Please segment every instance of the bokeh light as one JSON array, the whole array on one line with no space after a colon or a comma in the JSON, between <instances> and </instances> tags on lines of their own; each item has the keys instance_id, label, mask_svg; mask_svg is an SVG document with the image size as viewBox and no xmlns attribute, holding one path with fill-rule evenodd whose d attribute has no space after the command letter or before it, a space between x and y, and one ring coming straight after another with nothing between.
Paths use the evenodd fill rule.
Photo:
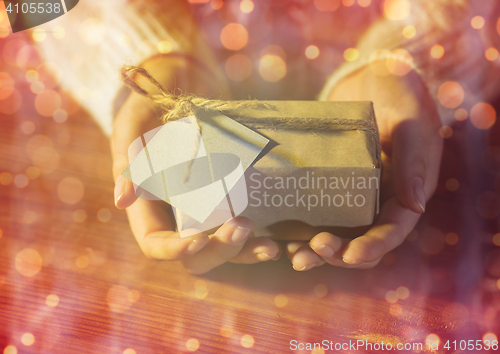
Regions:
<instances>
[{"instance_id":1,"label":"bokeh light","mask_svg":"<svg viewBox=\"0 0 500 354\"><path fill-rule=\"evenodd\" d=\"M163 54L166 54L171 52L173 48L172 44L171 42L167 40L163 40L158 43L158 51Z\"/></svg>"},{"instance_id":2,"label":"bokeh light","mask_svg":"<svg viewBox=\"0 0 500 354\"><path fill-rule=\"evenodd\" d=\"M61 109L57 109L53 114L53 119L58 123L62 123L66 121L68 116L66 111Z\"/></svg>"},{"instance_id":3,"label":"bokeh light","mask_svg":"<svg viewBox=\"0 0 500 354\"><path fill-rule=\"evenodd\" d=\"M390 57L386 61L386 65L389 72L395 75L400 76L404 76L412 70L413 60L412 56L404 49L397 49L392 51Z\"/></svg>"},{"instance_id":4,"label":"bokeh light","mask_svg":"<svg viewBox=\"0 0 500 354\"><path fill-rule=\"evenodd\" d=\"M439 129L439 133L442 138L447 139L445 138L450 138L453 134L453 129L449 126L445 126L447 125L443 126Z\"/></svg>"},{"instance_id":5,"label":"bokeh light","mask_svg":"<svg viewBox=\"0 0 500 354\"><path fill-rule=\"evenodd\" d=\"M472 28L476 29L480 29L484 27L485 23L485 21L483 17L481 16L476 16L471 19L471 24Z\"/></svg>"},{"instance_id":6,"label":"bokeh light","mask_svg":"<svg viewBox=\"0 0 500 354\"><path fill-rule=\"evenodd\" d=\"M359 56L359 51L355 48L348 48L344 51L343 55L344 59L349 62L355 61Z\"/></svg>"},{"instance_id":7,"label":"bokeh light","mask_svg":"<svg viewBox=\"0 0 500 354\"><path fill-rule=\"evenodd\" d=\"M492 61L497 60L499 56L499 52L496 48L490 47L485 52L485 56L487 60Z\"/></svg>"},{"instance_id":8,"label":"bokeh light","mask_svg":"<svg viewBox=\"0 0 500 354\"><path fill-rule=\"evenodd\" d=\"M58 296L54 294L51 294L46 297L46 301L45 302L47 306L52 307L56 307L59 303L60 300Z\"/></svg>"},{"instance_id":9,"label":"bokeh light","mask_svg":"<svg viewBox=\"0 0 500 354\"><path fill-rule=\"evenodd\" d=\"M21 130L24 134L28 135L32 134L35 130L36 126L35 125L32 121L24 121L21 125Z\"/></svg>"},{"instance_id":10,"label":"bokeh light","mask_svg":"<svg viewBox=\"0 0 500 354\"><path fill-rule=\"evenodd\" d=\"M52 33L53 37L57 39L61 39L64 38L66 33L64 28L60 26L59 26L52 28Z\"/></svg>"},{"instance_id":11,"label":"bokeh light","mask_svg":"<svg viewBox=\"0 0 500 354\"><path fill-rule=\"evenodd\" d=\"M240 10L244 13L250 13L252 12L254 8L254 4L252 0L242 0L240 3Z\"/></svg>"},{"instance_id":12,"label":"bokeh light","mask_svg":"<svg viewBox=\"0 0 500 354\"><path fill-rule=\"evenodd\" d=\"M285 307L288 303L288 298L287 296L282 294L279 294L275 296L274 301L275 306L281 308Z\"/></svg>"},{"instance_id":13,"label":"bokeh light","mask_svg":"<svg viewBox=\"0 0 500 354\"><path fill-rule=\"evenodd\" d=\"M0 100L3 100L7 98L11 95L14 90L14 80L10 74L6 72L0 72Z\"/></svg>"},{"instance_id":14,"label":"bokeh light","mask_svg":"<svg viewBox=\"0 0 500 354\"><path fill-rule=\"evenodd\" d=\"M12 88L9 95L3 99L0 99L0 113L4 114L9 115L13 114L19 110L22 104L22 99L21 95L17 90L13 89Z\"/></svg>"},{"instance_id":15,"label":"bokeh light","mask_svg":"<svg viewBox=\"0 0 500 354\"><path fill-rule=\"evenodd\" d=\"M21 338L21 343L26 346L30 346L34 344L35 340L35 338L33 334L31 333L24 333Z\"/></svg>"},{"instance_id":16,"label":"bokeh light","mask_svg":"<svg viewBox=\"0 0 500 354\"><path fill-rule=\"evenodd\" d=\"M444 47L443 46L439 44L436 44L431 47L430 54L434 59L439 59L443 57L445 53Z\"/></svg>"},{"instance_id":17,"label":"bokeh light","mask_svg":"<svg viewBox=\"0 0 500 354\"><path fill-rule=\"evenodd\" d=\"M198 350L200 346L200 344L198 340L194 338L191 338L187 340L185 346L187 350L193 352Z\"/></svg>"},{"instance_id":18,"label":"bokeh light","mask_svg":"<svg viewBox=\"0 0 500 354\"><path fill-rule=\"evenodd\" d=\"M129 289L123 286L119 285L113 285L109 290L107 296L107 303L111 311L117 313L123 313L131 307L131 303L128 299L128 293Z\"/></svg>"},{"instance_id":19,"label":"bokeh light","mask_svg":"<svg viewBox=\"0 0 500 354\"><path fill-rule=\"evenodd\" d=\"M408 288L404 286L401 286L396 289L396 292L399 299L404 300L408 298L410 296L410 292Z\"/></svg>"},{"instance_id":20,"label":"bokeh light","mask_svg":"<svg viewBox=\"0 0 500 354\"><path fill-rule=\"evenodd\" d=\"M21 251L16 255L15 262L15 267L18 272L24 276L31 277L35 276L41 270L43 262L42 258L38 252L34 249L26 248Z\"/></svg>"},{"instance_id":21,"label":"bokeh light","mask_svg":"<svg viewBox=\"0 0 500 354\"><path fill-rule=\"evenodd\" d=\"M441 346L439 345L440 341L440 337L436 334L435 334L432 333L427 336L426 337L425 342L425 346L428 348L440 348Z\"/></svg>"},{"instance_id":22,"label":"bokeh light","mask_svg":"<svg viewBox=\"0 0 500 354\"><path fill-rule=\"evenodd\" d=\"M1 173L0 174L0 184L6 186L12 183L13 179L13 177L11 173L7 172L3 172Z\"/></svg>"},{"instance_id":23,"label":"bokeh light","mask_svg":"<svg viewBox=\"0 0 500 354\"><path fill-rule=\"evenodd\" d=\"M34 165L40 169L44 173L49 173L53 171L58 167L59 163L59 155L57 151L53 148L53 144L51 140L47 136L41 135L35 135L28 141L26 149L28 155L32 160Z\"/></svg>"},{"instance_id":24,"label":"bokeh light","mask_svg":"<svg viewBox=\"0 0 500 354\"><path fill-rule=\"evenodd\" d=\"M480 102L473 106L471 110L470 117L471 122L476 128L484 130L490 128L495 123L496 119L496 112L494 108L488 103Z\"/></svg>"},{"instance_id":25,"label":"bokeh light","mask_svg":"<svg viewBox=\"0 0 500 354\"><path fill-rule=\"evenodd\" d=\"M32 211L29 211L29 210L25 212L23 216L23 222L27 224L31 224L37 221L38 219L38 214Z\"/></svg>"},{"instance_id":26,"label":"bokeh light","mask_svg":"<svg viewBox=\"0 0 500 354\"><path fill-rule=\"evenodd\" d=\"M14 177L14 184L19 188L24 188L28 185L29 181L28 177L26 175L22 174L19 174Z\"/></svg>"},{"instance_id":27,"label":"bokeh light","mask_svg":"<svg viewBox=\"0 0 500 354\"><path fill-rule=\"evenodd\" d=\"M124 354L136 354L136 351L135 350L131 348L128 348L124 350L123 353Z\"/></svg>"},{"instance_id":28,"label":"bokeh light","mask_svg":"<svg viewBox=\"0 0 500 354\"><path fill-rule=\"evenodd\" d=\"M386 64L386 58L390 56L390 52L387 50L378 50L371 53L370 58L369 66L371 71L376 75L379 76L386 76L390 75L389 69L388 68Z\"/></svg>"},{"instance_id":29,"label":"bokeh light","mask_svg":"<svg viewBox=\"0 0 500 354\"><path fill-rule=\"evenodd\" d=\"M355 4L355 0L342 0L342 5L346 7L350 7L354 5Z\"/></svg>"},{"instance_id":30,"label":"bokeh light","mask_svg":"<svg viewBox=\"0 0 500 354\"><path fill-rule=\"evenodd\" d=\"M111 215L112 217L110 210L106 208L100 208L97 214L98 221L105 223L111 220Z\"/></svg>"},{"instance_id":31,"label":"bokeh light","mask_svg":"<svg viewBox=\"0 0 500 354\"><path fill-rule=\"evenodd\" d=\"M327 12L331 12L336 10L340 6L341 0L314 0L314 4L316 8L320 11Z\"/></svg>"},{"instance_id":32,"label":"bokeh light","mask_svg":"<svg viewBox=\"0 0 500 354\"><path fill-rule=\"evenodd\" d=\"M397 317L398 317L401 315L402 311L402 306L396 303L389 305L389 312L392 316Z\"/></svg>"},{"instance_id":33,"label":"bokeh light","mask_svg":"<svg viewBox=\"0 0 500 354\"><path fill-rule=\"evenodd\" d=\"M46 39L47 35L44 29L35 29L32 33L31 35L32 39L36 42L42 42Z\"/></svg>"},{"instance_id":34,"label":"bokeh light","mask_svg":"<svg viewBox=\"0 0 500 354\"><path fill-rule=\"evenodd\" d=\"M467 119L468 117L468 112L466 109L462 108L458 108L455 112L454 115L455 119L459 121L463 121Z\"/></svg>"},{"instance_id":35,"label":"bokeh light","mask_svg":"<svg viewBox=\"0 0 500 354\"><path fill-rule=\"evenodd\" d=\"M208 293L208 287L206 281L202 280L197 280L194 285L195 295L195 297L199 299L203 299L207 297Z\"/></svg>"},{"instance_id":36,"label":"bokeh light","mask_svg":"<svg viewBox=\"0 0 500 354\"><path fill-rule=\"evenodd\" d=\"M438 97L439 101L444 107L451 108L455 108L463 102L465 94L464 90L460 84L456 82L452 81L449 81L442 83L438 90Z\"/></svg>"},{"instance_id":37,"label":"bokeh light","mask_svg":"<svg viewBox=\"0 0 500 354\"><path fill-rule=\"evenodd\" d=\"M317 46L313 45L309 45L305 50L305 55L308 59L313 60L317 58L319 56L320 52L319 48Z\"/></svg>"},{"instance_id":38,"label":"bokeh light","mask_svg":"<svg viewBox=\"0 0 500 354\"><path fill-rule=\"evenodd\" d=\"M403 28L403 32L402 32L404 37L408 39L409 39L413 38L416 34L416 29L414 26L408 25Z\"/></svg>"},{"instance_id":39,"label":"bokeh light","mask_svg":"<svg viewBox=\"0 0 500 354\"><path fill-rule=\"evenodd\" d=\"M106 33L106 26L102 22L102 21L96 18L90 17L81 24L79 34L83 41L90 45L95 45L99 44L103 40Z\"/></svg>"},{"instance_id":40,"label":"bokeh light","mask_svg":"<svg viewBox=\"0 0 500 354\"><path fill-rule=\"evenodd\" d=\"M492 241L495 246L499 246L500 248L500 233L497 233L493 235L492 240Z\"/></svg>"},{"instance_id":41,"label":"bokeh light","mask_svg":"<svg viewBox=\"0 0 500 354\"><path fill-rule=\"evenodd\" d=\"M266 54L261 57L259 64L259 73L264 80L270 82L276 82L280 80L285 76L287 71L285 62L280 56L272 54Z\"/></svg>"},{"instance_id":42,"label":"bokeh light","mask_svg":"<svg viewBox=\"0 0 500 354\"><path fill-rule=\"evenodd\" d=\"M90 262L88 257L83 255L78 257L77 258L75 262L75 263L78 268L82 269L87 268Z\"/></svg>"},{"instance_id":43,"label":"bokeh light","mask_svg":"<svg viewBox=\"0 0 500 354\"><path fill-rule=\"evenodd\" d=\"M327 295L328 291L328 289L326 285L321 283L319 284L317 284L314 288L314 293L317 297L321 298Z\"/></svg>"},{"instance_id":44,"label":"bokeh light","mask_svg":"<svg viewBox=\"0 0 500 354\"><path fill-rule=\"evenodd\" d=\"M78 178L74 177L67 177L59 182L57 189L57 194L61 201L66 204L72 205L77 203L83 198L85 189L82 182Z\"/></svg>"},{"instance_id":45,"label":"bokeh light","mask_svg":"<svg viewBox=\"0 0 500 354\"><path fill-rule=\"evenodd\" d=\"M459 189L459 184L458 180L454 178L451 178L446 181L445 186L447 190L453 192Z\"/></svg>"},{"instance_id":46,"label":"bokeh light","mask_svg":"<svg viewBox=\"0 0 500 354\"><path fill-rule=\"evenodd\" d=\"M82 209L78 209L73 212L73 220L76 222L80 223L85 221L87 217L87 213L83 210Z\"/></svg>"},{"instance_id":47,"label":"bokeh light","mask_svg":"<svg viewBox=\"0 0 500 354\"><path fill-rule=\"evenodd\" d=\"M253 336L249 335L250 334L246 334L242 336L240 342L242 347L247 348L252 348L255 342Z\"/></svg>"},{"instance_id":48,"label":"bokeh light","mask_svg":"<svg viewBox=\"0 0 500 354\"><path fill-rule=\"evenodd\" d=\"M235 51L241 49L247 45L248 39L248 33L246 29L243 25L236 23L228 23L222 30L220 36L220 40L223 46L228 49Z\"/></svg>"},{"instance_id":49,"label":"bokeh light","mask_svg":"<svg viewBox=\"0 0 500 354\"><path fill-rule=\"evenodd\" d=\"M219 10L223 7L224 3L223 0L211 0L210 3L211 8L215 10Z\"/></svg>"},{"instance_id":50,"label":"bokeh light","mask_svg":"<svg viewBox=\"0 0 500 354\"><path fill-rule=\"evenodd\" d=\"M458 235L456 233L450 232L445 235L445 240L446 244L451 245L455 245L458 243L459 239Z\"/></svg>"},{"instance_id":51,"label":"bokeh light","mask_svg":"<svg viewBox=\"0 0 500 354\"><path fill-rule=\"evenodd\" d=\"M61 108L62 104L62 100L60 96L56 91L50 90L45 90L37 95L35 99L35 107L38 113L44 116L48 117L52 117L55 111Z\"/></svg>"},{"instance_id":52,"label":"bokeh light","mask_svg":"<svg viewBox=\"0 0 500 354\"><path fill-rule=\"evenodd\" d=\"M383 6L384 15L391 20L402 20L408 17L411 9L411 5L409 0L385 0Z\"/></svg>"},{"instance_id":53,"label":"bokeh light","mask_svg":"<svg viewBox=\"0 0 500 354\"><path fill-rule=\"evenodd\" d=\"M483 342L488 341L489 341L490 345L490 347L492 346L492 342L497 341L498 341L498 339L497 335L491 332L487 332L489 333L485 333L482 338L483 340ZM485 344L486 346L486 343Z\"/></svg>"},{"instance_id":54,"label":"bokeh light","mask_svg":"<svg viewBox=\"0 0 500 354\"><path fill-rule=\"evenodd\" d=\"M135 290L130 290L127 294L127 296L128 300L132 303L134 303L140 300L140 292L134 289Z\"/></svg>"},{"instance_id":55,"label":"bokeh light","mask_svg":"<svg viewBox=\"0 0 500 354\"><path fill-rule=\"evenodd\" d=\"M385 296L386 301L392 304L397 302L399 299L399 297L396 291L392 290L391 290L387 292Z\"/></svg>"},{"instance_id":56,"label":"bokeh light","mask_svg":"<svg viewBox=\"0 0 500 354\"><path fill-rule=\"evenodd\" d=\"M17 349L16 347L12 345L9 345L4 348L3 354L17 354Z\"/></svg>"},{"instance_id":57,"label":"bokeh light","mask_svg":"<svg viewBox=\"0 0 500 354\"><path fill-rule=\"evenodd\" d=\"M251 75L252 71L252 63L250 59L244 54L236 53L229 57L226 61L225 66L225 70L226 74L231 80L238 81L243 81Z\"/></svg>"},{"instance_id":58,"label":"bokeh light","mask_svg":"<svg viewBox=\"0 0 500 354\"><path fill-rule=\"evenodd\" d=\"M358 0L358 5L361 7L367 7L371 4L371 0Z\"/></svg>"}]
</instances>

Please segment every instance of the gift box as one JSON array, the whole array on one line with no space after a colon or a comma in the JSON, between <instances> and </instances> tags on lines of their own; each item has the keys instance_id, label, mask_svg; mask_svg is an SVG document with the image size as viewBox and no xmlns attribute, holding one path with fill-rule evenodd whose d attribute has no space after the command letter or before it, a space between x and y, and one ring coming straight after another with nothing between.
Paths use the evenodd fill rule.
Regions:
<instances>
[{"instance_id":1,"label":"gift box","mask_svg":"<svg viewBox=\"0 0 500 354\"><path fill-rule=\"evenodd\" d=\"M147 143L123 174L143 189L173 206L178 228L182 235L188 235L190 230L211 231L234 215L249 217L255 224L254 235L270 237L279 240L308 240L321 231L327 231L343 237L359 236L372 224L379 208L380 158L380 145L372 102L266 101L259 101L259 104L234 103L224 106L224 110L198 109L195 116L169 122L144 138Z\"/></svg>"}]
</instances>

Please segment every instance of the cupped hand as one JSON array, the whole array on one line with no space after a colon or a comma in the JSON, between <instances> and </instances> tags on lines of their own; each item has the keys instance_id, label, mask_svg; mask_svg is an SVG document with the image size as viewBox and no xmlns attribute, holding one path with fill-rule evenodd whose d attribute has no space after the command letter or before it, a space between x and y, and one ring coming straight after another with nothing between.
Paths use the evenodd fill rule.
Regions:
<instances>
[{"instance_id":1,"label":"cupped hand","mask_svg":"<svg viewBox=\"0 0 500 354\"><path fill-rule=\"evenodd\" d=\"M120 209L126 209L131 229L139 245L146 256L153 259L174 261L180 260L189 272L197 274L204 273L226 262L230 262L250 264L280 258L280 248L277 243L267 238L252 238L253 223L249 219L238 217L230 219L212 234L197 232L187 237L182 237L175 231L175 224L171 207L163 201L137 199L133 183L119 174L129 165L129 159L140 151L129 151L130 145L145 133L161 125L159 113L148 98L132 92L121 107L115 119L111 142L113 161L113 172L115 180L115 204ZM174 84L185 92L192 92L202 96L214 92L220 95L220 86L216 86L216 80L204 71L178 58L165 57L151 61L143 66L167 89ZM155 89L150 86L145 89Z\"/></svg>"},{"instance_id":2,"label":"cupped hand","mask_svg":"<svg viewBox=\"0 0 500 354\"><path fill-rule=\"evenodd\" d=\"M373 74L369 68L365 68L341 81L330 94L329 99L337 101L348 100L353 101L360 100L373 102L381 139L383 172L381 187L381 209L375 224L363 235L351 241L323 231L311 239L309 243L299 242L289 242L286 247L286 252L292 262L294 269L304 271L326 263L336 266L351 268L370 268L378 264L385 254L400 245L415 226L425 208L427 200L431 197L437 186L443 144L439 132L441 124L434 102L419 76L412 72L403 77L393 76L380 77Z\"/></svg>"}]
</instances>

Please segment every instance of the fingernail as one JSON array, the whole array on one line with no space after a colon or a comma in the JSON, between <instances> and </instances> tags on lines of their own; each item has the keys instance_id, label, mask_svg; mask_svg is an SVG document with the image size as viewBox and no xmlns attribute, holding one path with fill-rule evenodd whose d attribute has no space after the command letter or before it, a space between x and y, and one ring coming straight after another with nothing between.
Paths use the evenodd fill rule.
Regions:
<instances>
[{"instance_id":1,"label":"fingernail","mask_svg":"<svg viewBox=\"0 0 500 354\"><path fill-rule=\"evenodd\" d=\"M266 261L273 259L276 256L271 256L265 253L256 253L254 257L255 260L263 262Z\"/></svg>"},{"instance_id":2,"label":"fingernail","mask_svg":"<svg viewBox=\"0 0 500 354\"><path fill-rule=\"evenodd\" d=\"M237 227L233 232L233 234L231 240L233 243L237 245L242 243L246 240L250 233L252 229L239 226L237 226Z\"/></svg>"},{"instance_id":3,"label":"fingernail","mask_svg":"<svg viewBox=\"0 0 500 354\"><path fill-rule=\"evenodd\" d=\"M424 185L423 180L420 178L415 178L413 182L414 190L414 195L415 201L418 205L422 211L423 214L425 212L426 194L425 196Z\"/></svg>"},{"instance_id":4,"label":"fingernail","mask_svg":"<svg viewBox=\"0 0 500 354\"><path fill-rule=\"evenodd\" d=\"M329 258L333 257L334 253L334 249L327 245L322 245L316 248L312 248L316 253L322 257Z\"/></svg>"},{"instance_id":5,"label":"fingernail","mask_svg":"<svg viewBox=\"0 0 500 354\"><path fill-rule=\"evenodd\" d=\"M309 264L305 265L301 268L296 268L295 265L292 265L294 270L299 271L307 271L307 270L311 269L317 265L313 263L314 264Z\"/></svg>"},{"instance_id":6,"label":"fingernail","mask_svg":"<svg viewBox=\"0 0 500 354\"><path fill-rule=\"evenodd\" d=\"M359 260L344 256L343 258L343 262L347 264L354 265L360 265L358 264L364 263L360 260Z\"/></svg>"},{"instance_id":7,"label":"fingernail","mask_svg":"<svg viewBox=\"0 0 500 354\"><path fill-rule=\"evenodd\" d=\"M194 239L189 245L186 251L186 253L190 255L195 253L202 249L204 246L206 242L202 240L198 240Z\"/></svg>"},{"instance_id":8,"label":"fingernail","mask_svg":"<svg viewBox=\"0 0 500 354\"><path fill-rule=\"evenodd\" d=\"M116 181L116 183L114 191L114 199L115 207L119 201L123 196L125 191L124 188L124 183L122 179L122 176L119 176Z\"/></svg>"}]
</instances>

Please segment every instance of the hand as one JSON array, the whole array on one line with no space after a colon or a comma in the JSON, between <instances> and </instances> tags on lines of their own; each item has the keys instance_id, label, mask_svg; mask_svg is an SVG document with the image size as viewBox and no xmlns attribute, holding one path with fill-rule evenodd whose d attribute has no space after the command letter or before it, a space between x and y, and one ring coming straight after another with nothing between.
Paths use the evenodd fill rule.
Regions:
<instances>
[{"instance_id":1,"label":"hand","mask_svg":"<svg viewBox=\"0 0 500 354\"><path fill-rule=\"evenodd\" d=\"M130 144L145 133L161 125L158 112L149 99L136 93L131 93L123 104L115 120L111 141L113 160L113 172L115 180L115 203L118 208L126 208L131 229L144 254L149 258L161 260L181 260L189 272L197 274L204 273L228 261L248 264L280 258L280 249L278 244L267 238L250 238L254 224L246 218L238 217L229 220L211 235L201 232L191 236L182 238L175 230L175 224L170 206L166 202L141 199L137 199L133 183L119 175L129 163L128 152ZM220 96L220 87L211 75L179 58L165 57L147 62L144 66L165 88L172 87L174 82L184 92L191 92L205 96L211 92L217 92ZM147 90L154 90L145 83L138 80L139 84Z\"/></svg>"},{"instance_id":2,"label":"hand","mask_svg":"<svg viewBox=\"0 0 500 354\"><path fill-rule=\"evenodd\" d=\"M426 203L436 189L442 152L442 140L439 134L441 123L434 103L420 77L412 71L404 77L391 76L379 77L366 68L348 77L338 84L329 96L329 100L366 100L373 101L381 139L383 171L381 187L381 211L373 227L363 235L353 240L344 239L326 232L321 233L312 238L308 244L301 242L292 242L287 244L286 251L293 264L294 269L302 271L327 263L336 266L351 268L370 268L378 264L385 254L401 244L414 227L425 209Z\"/></svg>"}]
</instances>

